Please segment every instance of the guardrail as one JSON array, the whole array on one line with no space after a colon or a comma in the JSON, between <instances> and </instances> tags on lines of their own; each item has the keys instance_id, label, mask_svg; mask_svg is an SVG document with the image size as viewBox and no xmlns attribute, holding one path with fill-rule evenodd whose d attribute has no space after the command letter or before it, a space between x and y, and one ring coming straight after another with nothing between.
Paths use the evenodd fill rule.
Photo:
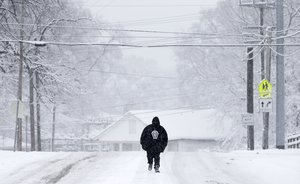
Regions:
<instances>
[{"instance_id":1,"label":"guardrail","mask_svg":"<svg viewBox=\"0 0 300 184\"><path fill-rule=\"evenodd\" d=\"M292 135L287 138L287 146L289 149L298 148L299 150L300 146L300 133L298 133L293 135Z\"/></svg>"}]
</instances>

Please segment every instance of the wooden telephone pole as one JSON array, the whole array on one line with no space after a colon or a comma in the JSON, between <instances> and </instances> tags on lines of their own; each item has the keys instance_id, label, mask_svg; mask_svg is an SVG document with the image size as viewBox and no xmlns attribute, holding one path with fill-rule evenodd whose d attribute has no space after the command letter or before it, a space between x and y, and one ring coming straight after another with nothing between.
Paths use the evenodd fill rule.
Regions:
<instances>
[{"instance_id":1,"label":"wooden telephone pole","mask_svg":"<svg viewBox=\"0 0 300 184\"><path fill-rule=\"evenodd\" d=\"M255 8L258 8L260 13L260 22L258 27L260 31L259 31L261 36L263 37L265 35L264 30L265 32L264 19L264 10L267 9L274 9L275 5L275 3L271 0L256 0L248 1L240 0L240 6ZM270 81L270 70L271 64L270 66L271 60L271 52L268 47L268 49L265 57L265 51L262 47L261 52L261 80L265 79L269 79L267 80ZM268 142L269 122L269 112L263 112L263 135L262 148L264 149L268 149ZM268 39L267 40L267 44L270 44L271 40L271 35L267 35ZM260 46L263 47L264 47L265 46ZM266 66L265 64L266 61Z\"/></svg>"},{"instance_id":2,"label":"wooden telephone pole","mask_svg":"<svg viewBox=\"0 0 300 184\"><path fill-rule=\"evenodd\" d=\"M272 35L272 29L271 27L267 27L266 32L266 52L266 56L265 75L265 79L267 79L270 83L271 79L271 50L270 46L272 41L271 39ZM263 131L262 144L262 148L264 149L268 149L269 147L269 112L264 112L263 115Z\"/></svg>"},{"instance_id":3,"label":"wooden telephone pole","mask_svg":"<svg viewBox=\"0 0 300 184\"><path fill-rule=\"evenodd\" d=\"M20 27L21 25L20 34L20 49L19 68L18 87L17 97L17 101L16 120L15 134L14 145L14 151L22 151L22 118L19 118L20 108L21 105L20 104L22 101L22 93L23 73L23 62L24 58L23 55L24 50L23 46L24 34L24 28L23 23L24 25L24 0L21 0L20 17Z\"/></svg>"},{"instance_id":4,"label":"wooden telephone pole","mask_svg":"<svg viewBox=\"0 0 300 184\"><path fill-rule=\"evenodd\" d=\"M284 38L281 38L276 40L276 44L280 44L276 47L276 52L278 53L276 56L276 89L276 148L281 149L285 149L285 99L284 94L285 96L284 90L285 92L284 69ZM282 37L284 34L284 11L283 0L277 0L276 3L276 25L277 37Z\"/></svg>"},{"instance_id":5,"label":"wooden telephone pole","mask_svg":"<svg viewBox=\"0 0 300 184\"><path fill-rule=\"evenodd\" d=\"M252 48L247 48L248 59L247 64L247 113L253 114L254 110L253 105L253 48L251 47ZM247 128L247 146L248 150L254 150L254 125L248 125Z\"/></svg>"},{"instance_id":6,"label":"wooden telephone pole","mask_svg":"<svg viewBox=\"0 0 300 184\"><path fill-rule=\"evenodd\" d=\"M53 107L52 114L53 112L52 126L52 130L51 145L51 151L54 152L55 150L55 128L56 114L56 105L55 102Z\"/></svg>"}]
</instances>

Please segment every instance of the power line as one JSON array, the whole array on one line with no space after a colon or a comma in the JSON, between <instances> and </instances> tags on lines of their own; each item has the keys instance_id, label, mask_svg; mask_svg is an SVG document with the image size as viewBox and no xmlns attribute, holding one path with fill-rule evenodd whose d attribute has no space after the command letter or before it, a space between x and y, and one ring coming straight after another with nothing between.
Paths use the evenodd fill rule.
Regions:
<instances>
[{"instance_id":1,"label":"power line","mask_svg":"<svg viewBox=\"0 0 300 184\"><path fill-rule=\"evenodd\" d=\"M114 4L100 5L92 4L90 5L84 2L76 2L74 3L84 7L94 7L117 8L170 8L175 7L173 8L182 7L215 7L215 5L207 4L191 3L189 4L184 3L168 4Z\"/></svg>"},{"instance_id":2,"label":"power line","mask_svg":"<svg viewBox=\"0 0 300 184\"><path fill-rule=\"evenodd\" d=\"M220 44L216 43L208 44L163 44L143 45L131 44L115 43L111 43L83 42L55 42L39 41L19 40L0 40L0 42L22 42L27 44L31 44L39 46L40 45L52 45L73 46L104 46L119 47L123 47L144 48L153 48L182 47L220 47L224 48L243 47L248 47L263 46L266 44L253 44L241 43L243 44L235 43L226 43ZM285 43L283 44L269 44L266 46L282 46L295 47L299 47L300 43Z\"/></svg>"},{"instance_id":3,"label":"power line","mask_svg":"<svg viewBox=\"0 0 300 184\"><path fill-rule=\"evenodd\" d=\"M93 37L104 38L129 38L133 39L142 38L146 39L149 38L154 38L171 39L195 39L202 38L200 39L206 38L208 39L213 38L211 39L219 38L230 37L234 37L239 36L237 35L216 35L208 36L204 35L188 37L186 36L118 36L100 35L71 35L58 34L54 35L45 35L42 37L88 37L95 38ZM238 35L241 36L242 37L243 35Z\"/></svg>"},{"instance_id":4,"label":"power line","mask_svg":"<svg viewBox=\"0 0 300 184\"><path fill-rule=\"evenodd\" d=\"M74 67L70 67L65 65L55 65L59 67L64 67L69 69L71 70L91 72L94 72L108 74L118 75L125 76L140 77L149 78L160 79L177 80L183 81L187 80L191 80L205 82L216 82L220 81L220 79L212 80L207 79L199 80L201 79L185 78L181 78L170 76L159 76L143 74L134 73L118 72L113 71L97 70L94 69L90 70L78 69Z\"/></svg>"},{"instance_id":5,"label":"power line","mask_svg":"<svg viewBox=\"0 0 300 184\"><path fill-rule=\"evenodd\" d=\"M165 47L229 47L227 48L234 47L251 47L260 46L264 46L264 44L232 44L228 44L224 43L226 44L174 44L156 45L141 46L144 47L154 48ZM287 43L283 44L268 44L268 46L284 46L295 47L299 47L300 45L300 43Z\"/></svg>"},{"instance_id":6,"label":"power line","mask_svg":"<svg viewBox=\"0 0 300 184\"><path fill-rule=\"evenodd\" d=\"M192 14L184 14L172 16L162 17L157 18L153 18L141 19L133 20L118 22L110 22L110 24L123 23L127 25L127 24L136 23L144 22L155 21L175 19L187 18L194 17L199 17L200 14L198 13L194 13Z\"/></svg>"},{"instance_id":7,"label":"power line","mask_svg":"<svg viewBox=\"0 0 300 184\"><path fill-rule=\"evenodd\" d=\"M134 103L130 103L119 105L106 106L94 108L85 108L83 109L92 110L103 109L107 109L122 108L129 105L138 105L150 103L157 102L167 101L177 99L180 97L189 97L201 95L198 93L194 93L196 94L187 94L179 95L171 97L157 99L149 101L140 102ZM77 109L67 110L57 111L60 112L68 112L81 111L82 109L83 108L79 108ZM190 106L187 106L183 107L177 107L179 108L183 108L192 107Z\"/></svg>"},{"instance_id":8,"label":"power line","mask_svg":"<svg viewBox=\"0 0 300 184\"><path fill-rule=\"evenodd\" d=\"M174 8L181 7L197 7L195 6L200 7L216 7L213 5L195 4L171 4L167 5L169 4L159 5L150 5L152 4L144 5L125 5L119 4L121 5L110 5L106 6L106 7L113 8L167 8L165 7L169 8L174 7ZM99 5L97 6L93 5L93 7L105 7L104 5ZM91 6L85 5L82 6L86 6L90 7Z\"/></svg>"},{"instance_id":9,"label":"power line","mask_svg":"<svg viewBox=\"0 0 300 184\"><path fill-rule=\"evenodd\" d=\"M278 55L285 57L291 57L299 53L300 51L300 49L298 49L289 54L282 54L276 51L277 50L271 47L269 47L272 51L273 52Z\"/></svg>"},{"instance_id":10,"label":"power line","mask_svg":"<svg viewBox=\"0 0 300 184\"><path fill-rule=\"evenodd\" d=\"M187 22L196 21L198 17L199 16L191 16L189 17L174 18L164 19L159 19L155 20L155 19L151 21L152 20L146 21L136 21L125 23L127 22L122 22L110 23L107 25L126 25L126 27L144 26L149 25L169 24L172 23Z\"/></svg>"},{"instance_id":11,"label":"power line","mask_svg":"<svg viewBox=\"0 0 300 184\"><path fill-rule=\"evenodd\" d=\"M32 24L27 24L9 23L2 23L2 25L11 25L22 26L20 25L27 26L48 27L55 28L64 28L81 29L100 30L104 31L123 32L128 32L145 33L164 34L173 34L192 35L200 35L213 36L217 35L222 36L244 36L240 34L216 33L207 33L189 32L185 32L167 31L162 31L150 30L132 29L124 29L106 28L102 28L94 26L60 26L56 25Z\"/></svg>"},{"instance_id":12,"label":"power line","mask_svg":"<svg viewBox=\"0 0 300 184\"><path fill-rule=\"evenodd\" d=\"M180 107L170 108L166 110L146 110L141 112L131 113L134 115L140 115L153 113L158 112L156 113L163 112L169 112L169 113L160 114L159 116L166 116L178 114L190 113L199 110L212 109L212 107L211 106L197 105L192 105L188 106L184 106ZM119 118L123 116L124 115L109 115L109 118ZM178 110L178 112L170 112L171 111L176 111L174 110ZM135 112L133 111L128 111L131 112ZM79 122L81 121L77 121L75 122ZM62 111L60 112L65 112L63 111ZM139 111L138 109L137 111ZM73 120L72 122L74 122ZM191 109L192 108L194 109Z\"/></svg>"}]
</instances>

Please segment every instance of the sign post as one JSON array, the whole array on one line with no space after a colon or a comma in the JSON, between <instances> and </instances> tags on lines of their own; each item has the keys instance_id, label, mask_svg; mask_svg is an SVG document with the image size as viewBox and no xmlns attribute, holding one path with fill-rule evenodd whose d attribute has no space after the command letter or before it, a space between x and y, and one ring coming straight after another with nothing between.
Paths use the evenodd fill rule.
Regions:
<instances>
[{"instance_id":1,"label":"sign post","mask_svg":"<svg viewBox=\"0 0 300 184\"><path fill-rule=\"evenodd\" d=\"M269 68L266 75L267 79L262 80L258 87L259 95L260 96L259 103L259 111L262 112L263 112L263 128L262 147L264 149L268 149L269 145L269 112L272 112L273 107L272 92L272 85L269 81L268 79L270 79L270 58L268 59L269 63L268 65L267 63L267 69L269 65Z\"/></svg>"}]
</instances>

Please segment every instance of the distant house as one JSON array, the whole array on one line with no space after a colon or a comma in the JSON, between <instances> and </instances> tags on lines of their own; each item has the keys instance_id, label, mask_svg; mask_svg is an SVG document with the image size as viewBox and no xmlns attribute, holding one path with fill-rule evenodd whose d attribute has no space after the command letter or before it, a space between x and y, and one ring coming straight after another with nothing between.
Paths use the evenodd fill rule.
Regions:
<instances>
[{"instance_id":1,"label":"distant house","mask_svg":"<svg viewBox=\"0 0 300 184\"><path fill-rule=\"evenodd\" d=\"M136 151L141 150L139 141L141 133L144 127L151 123L153 117L156 116L160 117L161 124L167 130L169 138L169 143L167 147L167 151L194 151L200 149L216 149L228 135L230 131L232 123L232 120L220 112L214 109L205 109L203 110L180 110L158 111L150 110L152 111L130 111L117 121L108 127L95 137L95 140L99 141L100 149L106 151Z\"/></svg>"},{"instance_id":2,"label":"distant house","mask_svg":"<svg viewBox=\"0 0 300 184\"><path fill-rule=\"evenodd\" d=\"M121 118L110 126L108 127L104 130L97 136L94 138L100 142L101 150L106 151L136 151L140 150L140 146L139 141L141 132L143 129L147 124L145 123L131 112L128 112Z\"/></svg>"}]
</instances>

